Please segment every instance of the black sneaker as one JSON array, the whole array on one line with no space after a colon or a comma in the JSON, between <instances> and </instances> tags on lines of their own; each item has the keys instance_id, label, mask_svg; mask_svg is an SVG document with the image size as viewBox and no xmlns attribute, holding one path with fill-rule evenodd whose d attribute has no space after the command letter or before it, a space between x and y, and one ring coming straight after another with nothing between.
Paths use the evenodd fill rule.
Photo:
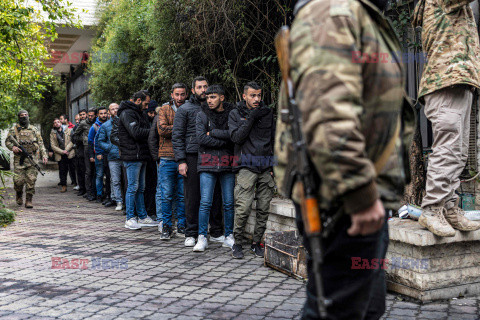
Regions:
<instances>
[{"instance_id":1,"label":"black sneaker","mask_svg":"<svg viewBox=\"0 0 480 320\"><path fill-rule=\"evenodd\" d=\"M116 203L109 200L109 201L104 204L105 207L109 207L116 206Z\"/></svg>"},{"instance_id":2,"label":"black sneaker","mask_svg":"<svg viewBox=\"0 0 480 320\"><path fill-rule=\"evenodd\" d=\"M264 249L260 243L256 243L258 244L252 244L251 246L251 250L253 254L257 257L264 258Z\"/></svg>"},{"instance_id":3,"label":"black sneaker","mask_svg":"<svg viewBox=\"0 0 480 320\"><path fill-rule=\"evenodd\" d=\"M164 226L161 233L160 238L162 240L170 240L172 231L171 232L171 228L167 226Z\"/></svg>"},{"instance_id":4,"label":"black sneaker","mask_svg":"<svg viewBox=\"0 0 480 320\"><path fill-rule=\"evenodd\" d=\"M86 191L82 190L80 190L77 194L77 196L82 196L86 194Z\"/></svg>"},{"instance_id":5,"label":"black sneaker","mask_svg":"<svg viewBox=\"0 0 480 320\"><path fill-rule=\"evenodd\" d=\"M241 245L235 244L234 244L232 248L232 257L236 259L242 259L244 258L243 249Z\"/></svg>"},{"instance_id":6,"label":"black sneaker","mask_svg":"<svg viewBox=\"0 0 480 320\"><path fill-rule=\"evenodd\" d=\"M89 195L86 199L91 202L91 201L95 201L96 199L96 197L92 195Z\"/></svg>"},{"instance_id":7,"label":"black sneaker","mask_svg":"<svg viewBox=\"0 0 480 320\"><path fill-rule=\"evenodd\" d=\"M98 203L102 203L102 201L101 197L97 197L96 202Z\"/></svg>"}]
</instances>

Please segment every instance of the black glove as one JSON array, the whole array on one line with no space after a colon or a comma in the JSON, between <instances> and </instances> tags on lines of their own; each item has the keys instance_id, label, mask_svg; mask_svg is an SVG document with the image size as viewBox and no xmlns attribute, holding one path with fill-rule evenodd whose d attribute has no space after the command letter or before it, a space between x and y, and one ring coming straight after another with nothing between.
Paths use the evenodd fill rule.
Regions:
<instances>
[{"instance_id":1,"label":"black glove","mask_svg":"<svg viewBox=\"0 0 480 320\"><path fill-rule=\"evenodd\" d=\"M267 115L270 111L271 110L267 107L259 107L254 109L250 112L250 116L253 118L251 119L259 119Z\"/></svg>"}]
</instances>

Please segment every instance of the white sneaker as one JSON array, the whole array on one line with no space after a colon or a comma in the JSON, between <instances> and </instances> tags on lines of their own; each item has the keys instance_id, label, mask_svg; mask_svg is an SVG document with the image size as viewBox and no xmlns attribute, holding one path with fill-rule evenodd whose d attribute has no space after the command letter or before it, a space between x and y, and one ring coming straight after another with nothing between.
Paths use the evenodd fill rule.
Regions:
<instances>
[{"instance_id":1,"label":"white sneaker","mask_svg":"<svg viewBox=\"0 0 480 320\"><path fill-rule=\"evenodd\" d=\"M230 236L225 237L225 239L223 243L222 247L232 248L234 244L235 243L233 234L228 235Z\"/></svg>"},{"instance_id":2,"label":"white sneaker","mask_svg":"<svg viewBox=\"0 0 480 320\"><path fill-rule=\"evenodd\" d=\"M221 235L223 236L218 237L214 238L216 237L210 237L210 241L214 242L223 243L225 240L225 236Z\"/></svg>"},{"instance_id":3,"label":"white sneaker","mask_svg":"<svg viewBox=\"0 0 480 320\"><path fill-rule=\"evenodd\" d=\"M73 190L79 190L80 189L80 185L79 187L78 185L74 187Z\"/></svg>"},{"instance_id":4,"label":"white sneaker","mask_svg":"<svg viewBox=\"0 0 480 320\"><path fill-rule=\"evenodd\" d=\"M185 247L191 247L195 246L195 238L191 237L187 237L185 240Z\"/></svg>"},{"instance_id":5,"label":"white sneaker","mask_svg":"<svg viewBox=\"0 0 480 320\"><path fill-rule=\"evenodd\" d=\"M155 221L148 216L146 218L138 220L138 224L143 227L143 226L148 227L157 227L159 223L156 221Z\"/></svg>"},{"instance_id":6,"label":"white sneaker","mask_svg":"<svg viewBox=\"0 0 480 320\"><path fill-rule=\"evenodd\" d=\"M138 223L136 219L137 218L132 218L128 220L126 220L125 224L125 228L131 229L134 230L141 229L141 227Z\"/></svg>"},{"instance_id":7,"label":"white sneaker","mask_svg":"<svg viewBox=\"0 0 480 320\"><path fill-rule=\"evenodd\" d=\"M163 221L160 221L158 225L158 230L161 234L163 231Z\"/></svg>"},{"instance_id":8,"label":"white sneaker","mask_svg":"<svg viewBox=\"0 0 480 320\"><path fill-rule=\"evenodd\" d=\"M207 238L203 235L199 235L197 242L193 249L193 252L201 252L206 251L204 250L208 248L208 242Z\"/></svg>"},{"instance_id":9,"label":"white sneaker","mask_svg":"<svg viewBox=\"0 0 480 320\"><path fill-rule=\"evenodd\" d=\"M117 211L121 211L123 209L123 205L122 202L117 202L117 205L115 209Z\"/></svg>"}]
</instances>

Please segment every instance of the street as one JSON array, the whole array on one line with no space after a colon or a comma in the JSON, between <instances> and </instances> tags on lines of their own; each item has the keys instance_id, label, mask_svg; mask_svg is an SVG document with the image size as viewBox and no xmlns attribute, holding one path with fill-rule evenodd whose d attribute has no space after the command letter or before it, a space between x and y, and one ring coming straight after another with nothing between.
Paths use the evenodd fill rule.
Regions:
<instances>
[{"instance_id":1,"label":"street","mask_svg":"<svg viewBox=\"0 0 480 320\"><path fill-rule=\"evenodd\" d=\"M263 261L248 253L243 260L232 259L229 249L223 248L215 242L203 253L194 253L183 245L183 238L175 238L168 242L160 241L157 228L144 228L140 231L125 230L123 214L76 196L70 185L67 193L61 194L57 185L58 173L49 171L45 177L40 176L32 210L19 208L16 222L0 231L0 319L249 319L299 319L305 297L305 284L264 266ZM387 312L383 319L479 319L479 298L458 299L421 305L414 302L407 302L393 294L387 296Z\"/></svg>"}]
</instances>

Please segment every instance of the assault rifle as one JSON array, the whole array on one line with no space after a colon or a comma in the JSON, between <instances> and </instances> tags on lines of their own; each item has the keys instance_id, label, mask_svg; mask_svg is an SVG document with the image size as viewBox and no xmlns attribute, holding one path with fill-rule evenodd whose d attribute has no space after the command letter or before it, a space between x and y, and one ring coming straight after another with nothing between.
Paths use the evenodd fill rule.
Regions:
<instances>
[{"instance_id":1,"label":"assault rifle","mask_svg":"<svg viewBox=\"0 0 480 320\"><path fill-rule=\"evenodd\" d=\"M36 163L31 154L29 154L27 150L21 145L19 143L13 136L8 137L10 138L13 143L13 144L21 150L20 165L23 165L25 159L28 159L30 163L34 166L41 175L44 176L44 174L41 169L39 165Z\"/></svg>"},{"instance_id":2,"label":"assault rifle","mask_svg":"<svg viewBox=\"0 0 480 320\"><path fill-rule=\"evenodd\" d=\"M326 318L327 314L326 307L331 304L331 300L325 298L321 273L321 266L323 262L322 241L322 234L323 228L322 221L316 196L317 184L311 164L304 136L301 129L302 122L300 112L296 103L293 85L290 75L290 67L289 63L290 51L289 37L290 33L288 26L283 26L275 37L275 45L284 85L288 101L288 107L283 107L281 111L281 120L290 126L290 132L292 140L292 152L295 156L289 159L291 170L287 170L288 176L285 178L287 182L286 188L287 197L291 198L294 183L299 189L301 203L301 212L306 234L311 246L311 255L313 262L314 279L317 293L317 301L319 313L321 318Z\"/></svg>"}]
</instances>

